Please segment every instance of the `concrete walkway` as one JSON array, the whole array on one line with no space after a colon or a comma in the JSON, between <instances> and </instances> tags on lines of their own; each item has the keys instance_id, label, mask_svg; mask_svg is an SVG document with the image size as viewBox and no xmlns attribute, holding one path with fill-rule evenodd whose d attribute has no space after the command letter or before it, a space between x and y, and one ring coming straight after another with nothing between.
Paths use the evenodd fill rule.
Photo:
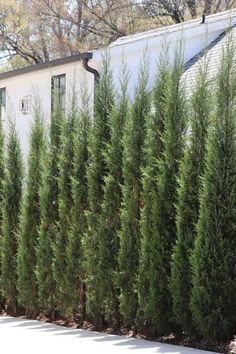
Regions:
<instances>
[{"instance_id":1,"label":"concrete walkway","mask_svg":"<svg viewBox=\"0 0 236 354\"><path fill-rule=\"evenodd\" d=\"M154 342L130 338L123 336L117 336L94 332L68 328L41 322L9 317L0 317L0 352L4 354L56 354L135 354L209 354L209 352Z\"/></svg>"}]
</instances>

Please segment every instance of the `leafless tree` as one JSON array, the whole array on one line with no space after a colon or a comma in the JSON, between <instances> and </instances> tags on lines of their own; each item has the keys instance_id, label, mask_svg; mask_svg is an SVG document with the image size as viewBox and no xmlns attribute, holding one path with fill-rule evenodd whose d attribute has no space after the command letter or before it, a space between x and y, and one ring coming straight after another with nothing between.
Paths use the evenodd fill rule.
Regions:
<instances>
[{"instance_id":1,"label":"leafless tree","mask_svg":"<svg viewBox=\"0 0 236 354\"><path fill-rule=\"evenodd\" d=\"M0 0L0 41L1 57L9 57L11 65L20 66L26 63L37 63L55 58L69 55L107 45L119 37L154 28L171 23L179 23L204 14L208 14L235 7L236 0L138 0L21 0L15 1L9 0Z\"/></svg>"}]
</instances>

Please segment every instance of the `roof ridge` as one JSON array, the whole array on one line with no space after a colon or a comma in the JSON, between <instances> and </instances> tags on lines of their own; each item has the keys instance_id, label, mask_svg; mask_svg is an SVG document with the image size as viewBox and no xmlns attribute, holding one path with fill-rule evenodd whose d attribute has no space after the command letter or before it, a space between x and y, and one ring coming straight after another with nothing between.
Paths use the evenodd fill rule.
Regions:
<instances>
[{"instance_id":1,"label":"roof ridge","mask_svg":"<svg viewBox=\"0 0 236 354\"><path fill-rule=\"evenodd\" d=\"M199 18L188 20L188 21L176 24L172 24L163 26L146 31L141 32L130 35L124 36L119 38L115 41L110 44L109 47L112 47L124 44L128 43L126 42L134 41L147 38L148 37L153 37L161 35L165 33L167 34L172 32L174 31L186 29L193 27L197 27L197 26L201 25L201 20L202 20L199 16ZM236 9L231 9L233 10L229 10L222 12L221 12L214 14L208 15L206 18L206 22L203 24L207 25L213 22L223 20L228 18L229 19L236 16Z\"/></svg>"}]
</instances>

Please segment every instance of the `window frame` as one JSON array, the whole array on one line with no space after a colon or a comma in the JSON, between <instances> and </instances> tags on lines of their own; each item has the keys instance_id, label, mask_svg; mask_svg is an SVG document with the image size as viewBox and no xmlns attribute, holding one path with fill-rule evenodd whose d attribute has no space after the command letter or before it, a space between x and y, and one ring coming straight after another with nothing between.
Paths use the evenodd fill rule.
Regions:
<instances>
[{"instance_id":1,"label":"window frame","mask_svg":"<svg viewBox=\"0 0 236 354\"><path fill-rule=\"evenodd\" d=\"M54 92L55 87L55 85L58 90L57 97L59 104L61 110L65 113L66 107L66 74L65 73L61 74L52 76L51 81L51 109L53 112L54 104L54 100L55 90ZM64 79L64 83L65 84L61 85L61 80ZM55 84L58 79L58 83L56 86ZM63 91L62 89L63 87Z\"/></svg>"},{"instance_id":2,"label":"window frame","mask_svg":"<svg viewBox=\"0 0 236 354\"><path fill-rule=\"evenodd\" d=\"M6 117L6 87L1 87L0 90L0 119L3 121L5 121ZM2 117L2 110L3 106L5 110L5 117ZM5 93L4 98L4 105L3 102L1 93L3 92Z\"/></svg>"},{"instance_id":3,"label":"window frame","mask_svg":"<svg viewBox=\"0 0 236 354\"><path fill-rule=\"evenodd\" d=\"M31 95L27 95L20 99L19 108L22 114L26 115L31 114L32 100L32 99Z\"/></svg>"}]
</instances>

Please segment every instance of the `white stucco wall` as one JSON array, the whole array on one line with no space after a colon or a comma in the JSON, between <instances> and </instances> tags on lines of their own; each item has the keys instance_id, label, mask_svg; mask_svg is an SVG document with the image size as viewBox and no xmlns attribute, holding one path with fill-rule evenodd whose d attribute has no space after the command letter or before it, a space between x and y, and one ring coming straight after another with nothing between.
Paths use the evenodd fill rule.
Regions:
<instances>
[{"instance_id":1,"label":"white stucco wall","mask_svg":"<svg viewBox=\"0 0 236 354\"><path fill-rule=\"evenodd\" d=\"M75 85L75 88L78 93L78 104L80 104L80 87L85 81L88 87L88 91L91 95L91 103L93 99L93 95L94 79L93 75L85 71L82 66L82 61L77 62L64 64L59 66L34 71L24 74L11 77L4 80L0 80L0 88L6 88L6 116L3 125L7 135L7 129L9 126L9 121L11 117L15 122L16 129L20 139L24 161L27 157L30 128L32 121L32 114L23 114L20 109L20 100L26 96L31 96L33 105L34 97L39 97L43 111L46 126L48 124L51 110L51 80L52 76L64 74L66 75L66 109L69 110L69 104L72 92L72 86Z\"/></svg>"}]
</instances>

